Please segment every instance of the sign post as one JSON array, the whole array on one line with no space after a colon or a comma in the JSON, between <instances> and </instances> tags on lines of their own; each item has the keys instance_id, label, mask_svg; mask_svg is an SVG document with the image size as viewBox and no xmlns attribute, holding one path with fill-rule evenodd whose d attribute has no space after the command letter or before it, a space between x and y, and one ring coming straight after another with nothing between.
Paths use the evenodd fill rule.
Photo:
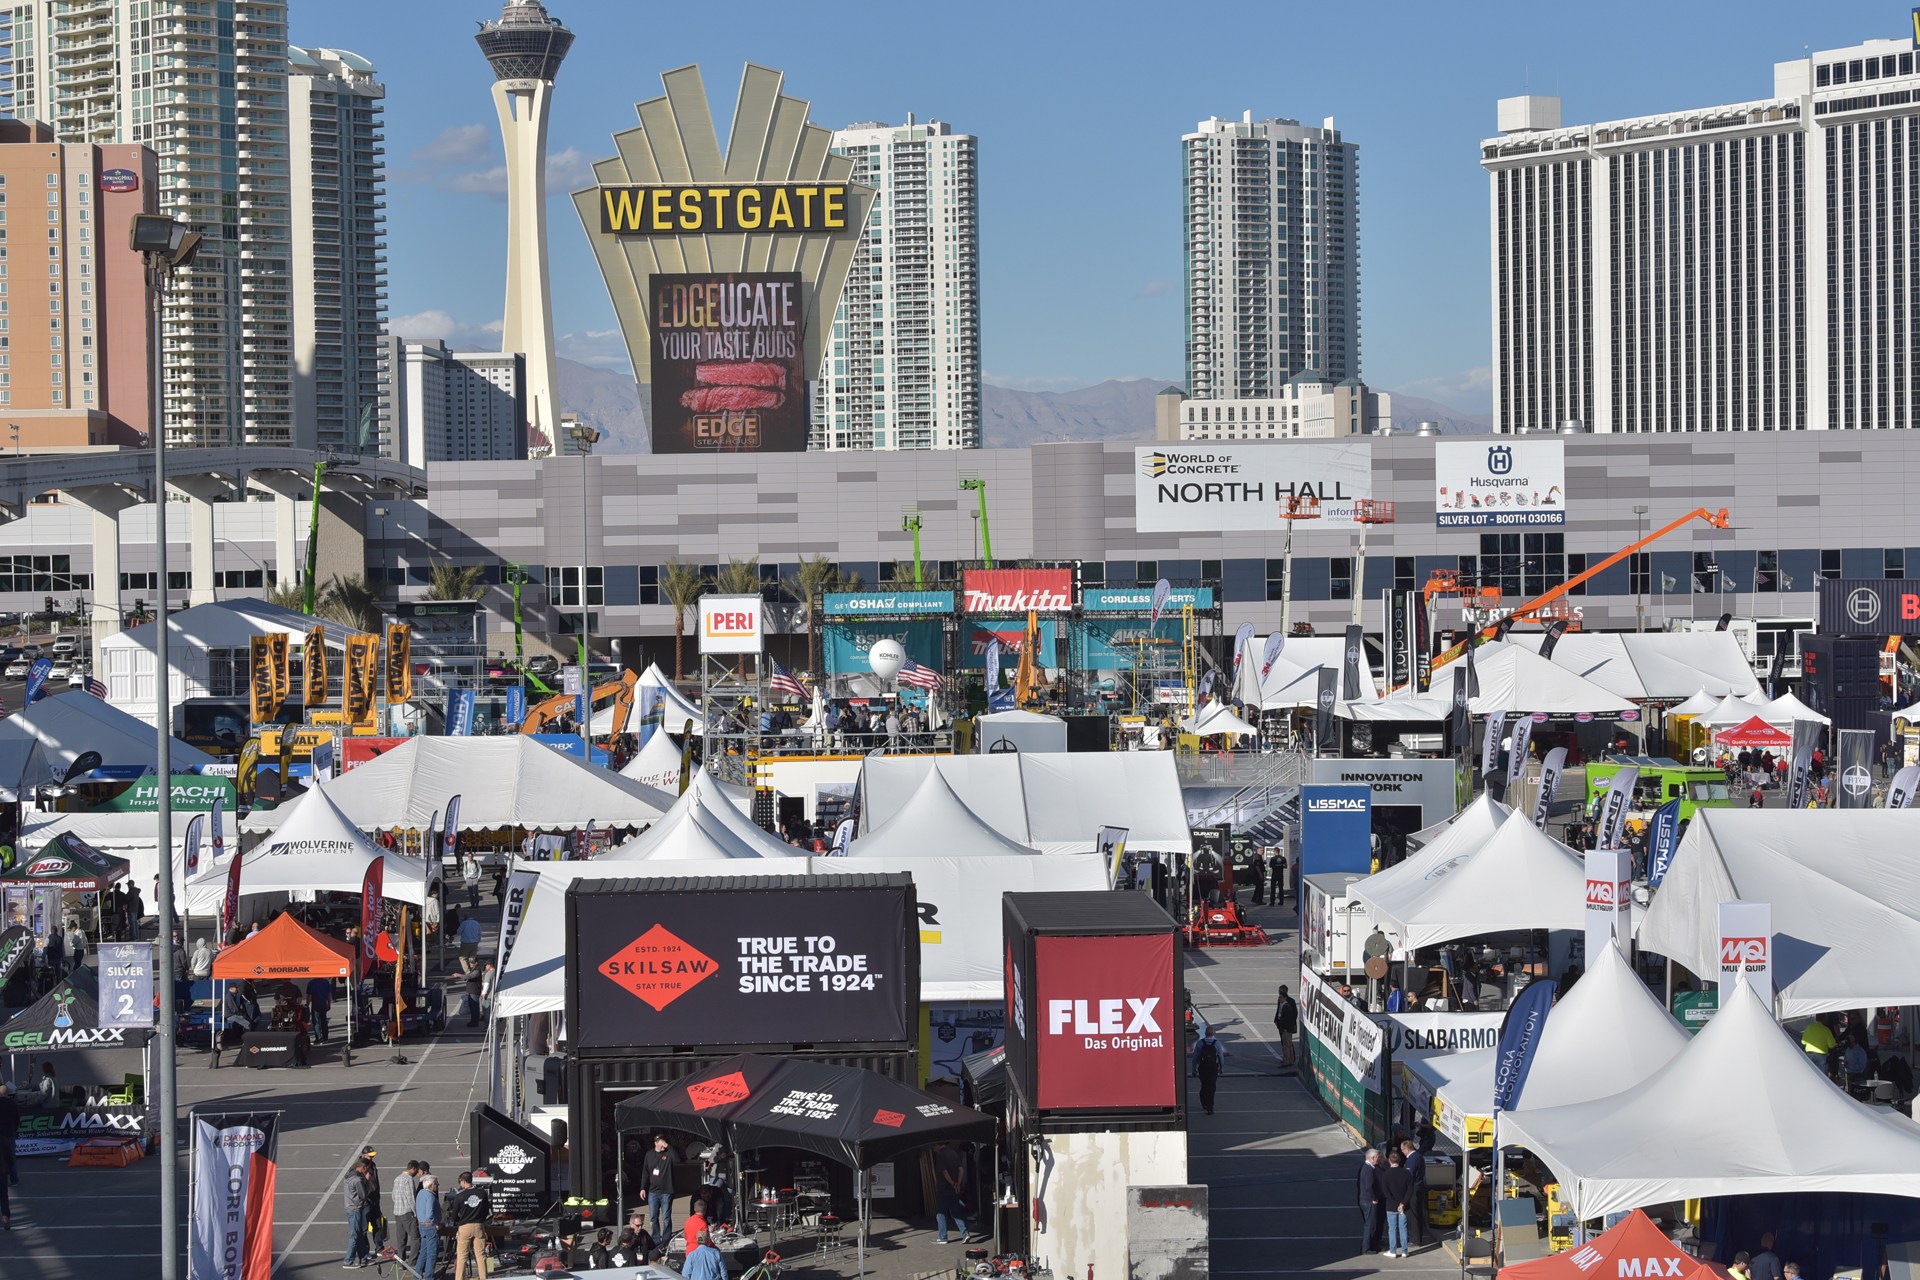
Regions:
<instances>
[{"instance_id":1,"label":"sign post","mask_svg":"<svg viewBox=\"0 0 1920 1280\"><path fill-rule=\"evenodd\" d=\"M1585 963L1590 970L1609 943L1617 943L1623 956L1631 957L1631 924L1632 856L1625 849L1590 849L1585 854Z\"/></svg>"},{"instance_id":2,"label":"sign post","mask_svg":"<svg viewBox=\"0 0 1920 1280\"><path fill-rule=\"evenodd\" d=\"M1719 905L1719 1005L1724 1008L1735 985L1744 983L1752 987L1770 1011L1774 1009L1771 910L1769 903L1729 900Z\"/></svg>"}]
</instances>

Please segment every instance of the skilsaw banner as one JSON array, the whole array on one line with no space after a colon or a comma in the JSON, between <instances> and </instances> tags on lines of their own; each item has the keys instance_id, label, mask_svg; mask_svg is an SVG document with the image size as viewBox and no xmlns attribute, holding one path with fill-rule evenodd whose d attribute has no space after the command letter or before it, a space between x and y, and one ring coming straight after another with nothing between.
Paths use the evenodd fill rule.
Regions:
<instances>
[{"instance_id":1,"label":"skilsaw banner","mask_svg":"<svg viewBox=\"0 0 1920 1280\"><path fill-rule=\"evenodd\" d=\"M805 305L798 273L655 274L649 283L651 302L649 322L652 351L651 434L655 453L736 452L800 452L807 446L807 393L803 362Z\"/></svg>"}]
</instances>

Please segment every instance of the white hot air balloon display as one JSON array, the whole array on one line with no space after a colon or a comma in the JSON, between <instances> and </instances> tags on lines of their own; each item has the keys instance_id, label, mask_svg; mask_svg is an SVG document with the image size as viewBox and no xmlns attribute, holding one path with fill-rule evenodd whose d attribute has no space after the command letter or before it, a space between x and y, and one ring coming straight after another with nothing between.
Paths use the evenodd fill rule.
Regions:
<instances>
[{"instance_id":1,"label":"white hot air balloon display","mask_svg":"<svg viewBox=\"0 0 1920 1280\"><path fill-rule=\"evenodd\" d=\"M883 681L892 682L905 664L907 656L901 642L890 638L883 638L872 645L869 651L868 660L873 673Z\"/></svg>"}]
</instances>

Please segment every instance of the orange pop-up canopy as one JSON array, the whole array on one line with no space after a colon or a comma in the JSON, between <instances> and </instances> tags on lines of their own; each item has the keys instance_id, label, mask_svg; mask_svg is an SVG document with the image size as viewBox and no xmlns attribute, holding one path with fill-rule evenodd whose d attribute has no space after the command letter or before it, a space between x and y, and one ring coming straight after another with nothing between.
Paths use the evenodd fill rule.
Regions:
<instances>
[{"instance_id":1,"label":"orange pop-up canopy","mask_svg":"<svg viewBox=\"0 0 1920 1280\"><path fill-rule=\"evenodd\" d=\"M287 914L282 914L252 937L220 952L215 959L212 977L224 980L327 977L332 978L348 977L354 965L355 949L351 944L317 932Z\"/></svg>"},{"instance_id":2,"label":"orange pop-up canopy","mask_svg":"<svg viewBox=\"0 0 1920 1280\"><path fill-rule=\"evenodd\" d=\"M1730 1275L1724 1267L1690 1256L1673 1243L1643 1211L1635 1209L1620 1223L1585 1244L1554 1255L1504 1267L1498 1272L1498 1280L1611 1280L1615 1276L1675 1277L1679 1280L1723 1280Z\"/></svg>"}]
</instances>

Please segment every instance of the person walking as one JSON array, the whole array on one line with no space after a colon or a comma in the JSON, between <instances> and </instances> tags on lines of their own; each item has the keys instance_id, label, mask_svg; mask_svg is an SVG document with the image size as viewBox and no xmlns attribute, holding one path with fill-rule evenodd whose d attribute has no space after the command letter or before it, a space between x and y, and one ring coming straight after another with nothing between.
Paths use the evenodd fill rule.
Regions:
<instances>
[{"instance_id":1,"label":"person walking","mask_svg":"<svg viewBox=\"0 0 1920 1280\"><path fill-rule=\"evenodd\" d=\"M478 953L482 938L482 927L476 916L467 915L460 921L456 935L459 943L460 961L463 972L470 972L478 967Z\"/></svg>"},{"instance_id":2,"label":"person walking","mask_svg":"<svg viewBox=\"0 0 1920 1280\"><path fill-rule=\"evenodd\" d=\"M1289 986L1281 985L1278 989L1274 1020L1280 1043L1280 1063L1283 1068L1294 1066L1295 1042L1298 1030L1298 1003L1290 996Z\"/></svg>"},{"instance_id":3,"label":"person walking","mask_svg":"<svg viewBox=\"0 0 1920 1280\"><path fill-rule=\"evenodd\" d=\"M1428 1190L1425 1172L1425 1158L1413 1141L1409 1139L1402 1141L1400 1149L1404 1159L1404 1166L1413 1180L1413 1192L1409 1207L1408 1232L1413 1247L1424 1247L1426 1243L1427 1225L1426 1219Z\"/></svg>"},{"instance_id":4,"label":"person walking","mask_svg":"<svg viewBox=\"0 0 1920 1280\"><path fill-rule=\"evenodd\" d=\"M966 1241L973 1240L966 1223L966 1172L964 1156L951 1143L934 1143L934 1164L936 1176L936 1237L939 1244L949 1243L949 1226Z\"/></svg>"},{"instance_id":5,"label":"person walking","mask_svg":"<svg viewBox=\"0 0 1920 1280\"><path fill-rule=\"evenodd\" d=\"M416 1199L419 1187L419 1163L411 1159L396 1177L390 1189L390 1229L394 1252L404 1262L411 1266L420 1252L421 1238L416 1208Z\"/></svg>"},{"instance_id":6,"label":"person walking","mask_svg":"<svg viewBox=\"0 0 1920 1280\"><path fill-rule=\"evenodd\" d=\"M88 938L76 920L71 923L67 934L66 945L69 973L83 966L86 958Z\"/></svg>"},{"instance_id":7,"label":"person walking","mask_svg":"<svg viewBox=\"0 0 1920 1280\"><path fill-rule=\"evenodd\" d=\"M369 1201L367 1210L368 1214L369 1258L385 1247L388 1235L388 1225L382 1197L382 1182L376 1161L377 1151L370 1146L363 1148L360 1159L364 1163Z\"/></svg>"},{"instance_id":8,"label":"person walking","mask_svg":"<svg viewBox=\"0 0 1920 1280\"><path fill-rule=\"evenodd\" d=\"M478 858L470 854L462 859L462 874L467 896L468 907L470 911L478 908L479 904L482 870Z\"/></svg>"},{"instance_id":9,"label":"person walking","mask_svg":"<svg viewBox=\"0 0 1920 1280\"><path fill-rule=\"evenodd\" d=\"M1408 1237L1408 1221L1413 1192L1413 1177L1406 1169L1402 1152L1396 1149L1389 1153L1388 1165L1378 1175L1387 1215L1387 1248L1384 1256L1405 1258L1409 1256Z\"/></svg>"},{"instance_id":10,"label":"person walking","mask_svg":"<svg viewBox=\"0 0 1920 1280\"><path fill-rule=\"evenodd\" d=\"M363 1267L371 1260L368 1244L369 1189L366 1175L368 1167L366 1159L356 1159L343 1180L343 1204L349 1235L342 1267Z\"/></svg>"},{"instance_id":11,"label":"person walking","mask_svg":"<svg viewBox=\"0 0 1920 1280\"><path fill-rule=\"evenodd\" d=\"M316 1043L326 1044L330 1037L330 1011L333 1000L333 979L326 977L316 977L309 980L306 987L308 1000L312 1013L316 1034Z\"/></svg>"},{"instance_id":12,"label":"person walking","mask_svg":"<svg viewBox=\"0 0 1920 1280\"><path fill-rule=\"evenodd\" d=\"M1380 1151L1371 1147L1366 1149L1358 1176L1358 1204L1362 1217L1360 1254L1374 1252L1378 1247L1383 1226L1384 1190L1381 1182Z\"/></svg>"},{"instance_id":13,"label":"person walking","mask_svg":"<svg viewBox=\"0 0 1920 1280\"><path fill-rule=\"evenodd\" d=\"M648 1231L654 1242L664 1242L670 1238L673 1182L671 1158L668 1151L668 1141L664 1135L656 1135L652 1151L647 1154L641 1170L641 1188L649 1214Z\"/></svg>"},{"instance_id":14,"label":"person walking","mask_svg":"<svg viewBox=\"0 0 1920 1280\"><path fill-rule=\"evenodd\" d=\"M477 1028L480 1024L481 1003L484 978L482 970L476 967L467 971L464 980L463 1011L467 1020L465 1025L469 1028Z\"/></svg>"},{"instance_id":15,"label":"person walking","mask_svg":"<svg viewBox=\"0 0 1920 1280\"><path fill-rule=\"evenodd\" d=\"M1204 1027L1192 1050L1192 1069L1200 1084L1200 1102L1206 1114L1214 1115L1218 1077L1224 1064L1225 1051L1210 1027Z\"/></svg>"},{"instance_id":16,"label":"person walking","mask_svg":"<svg viewBox=\"0 0 1920 1280\"><path fill-rule=\"evenodd\" d=\"M127 914L125 938L131 941L140 939L142 931L142 923L145 912L145 903L136 886L130 885L127 892Z\"/></svg>"},{"instance_id":17,"label":"person walking","mask_svg":"<svg viewBox=\"0 0 1920 1280\"><path fill-rule=\"evenodd\" d=\"M472 1174L463 1172L459 1176L449 1215L456 1227L455 1250L455 1280L465 1280L467 1259L471 1253L477 1280L485 1280L488 1275L485 1258L486 1237L485 1226L492 1214L489 1192L485 1188L475 1187Z\"/></svg>"},{"instance_id":18,"label":"person walking","mask_svg":"<svg viewBox=\"0 0 1920 1280\"><path fill-rule=\"evenodd\" d=\"M440 1247L440 1230L443 1219L443 1208L440 1200L438 1177L428 1172L419 1174L419 1188L416 1192L414 1210L418 1232L418 1251L413 1265L421 1280L433 1280Z\"/></svg>"}]
</instances>

